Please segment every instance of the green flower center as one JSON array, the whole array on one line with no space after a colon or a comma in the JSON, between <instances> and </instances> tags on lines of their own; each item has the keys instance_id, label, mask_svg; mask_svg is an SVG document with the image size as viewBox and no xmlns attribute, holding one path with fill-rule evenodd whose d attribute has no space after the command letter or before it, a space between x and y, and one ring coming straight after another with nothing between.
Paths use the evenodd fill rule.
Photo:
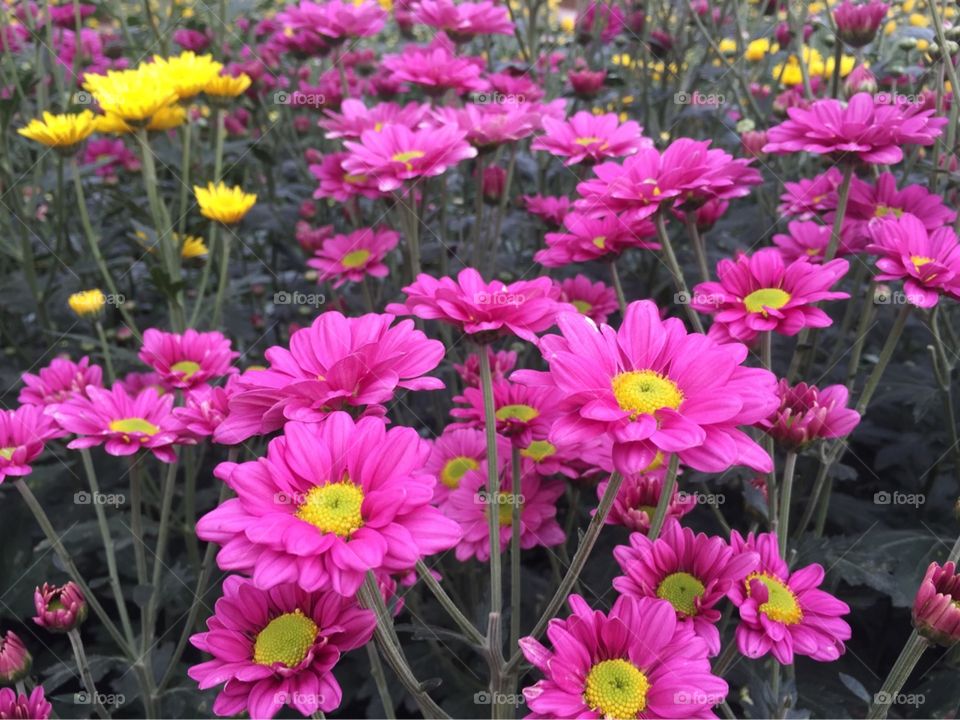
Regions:
<instances>
[{"instance_id":1,"label":"green flower center","mask_svg":"<svg viewBox=\"0 0 960 720\"><path fill-rule=\"evenodd\" d=\"M550 442L543 440L535 440L526 448L520 451L521 455L531 459L536 462L540 462L556 453L557 448Z\"/></svg>"},{"instance_id":2,"label":"green flower center","mask_svg":"<svg viewBox=\"0 0 960 720\"><path fill-rule=\"evenodd\" d=\"M495 415L496 419L501 421L512 420L518 420L524 422L528 422L534 419L540 415L539 411L531 406L523 404L513 404L503 406L496 410Z\"/></svg>"},{"instance_id":3,"label":"green flower center","mask_svg":"<svg viewBox=\"0 0 960 720\"><path fill-rule=\"evenodd\" d=\"M458 488L461 480L467 471L479 468L479 464L474 458L463 456L459 456L448 460L441 471L440 478L444 485L452 489Z\"/></svg>"},{"instance_id":4,"label":"green flower center","mask_svg":"<svg viewBox=\"0 0 960 720\"><path fill-rule=\"evenodd\" d=\"M349 538L354 531L363 526L361 510L364 497L363 489L346 478L339 482L313 487L307 494L295 513L296 517L316 527L324 533L332 533L344 538Z\"/></svg>"},{"instance_id":5,"label":"green flower center","mask_svg":"<svg viewBox=\"0 0 960 720\"><path fill-rule=\"evenodd\" d=\"M593 666L587 676L584 700L590 709L601 713L604 718L635 718L637 714L646 708L648 693L650 689L650 682L644 673L632 663L624 659L614 659L599 662Z\"/></svg>"},{"instance_id":6,"label":"green flower center","mask_svg":"<svg viewBox=\"0 0 960 720\"><path fill-rule=\"evenodd\" d=\"M598 236L593 238L592 242L599 250L604 250L606 245L606 236Z\"/></svg>"},{"instance_id":7,"label":"green flower center","mask_svg":"<svg viewBox=\"0 0 960 720\"><path fill-rule=\"evenodd\" d=\"M188 379L198 371L199 371L201 367L199 363L188 360L184 360L176 363L171 366L171 371L182 373L184 379Z\"/></svg>"},{"instance_id":8,"label":"green flower center","mask_svg":"<svg viewBox=\"0 0 960 720\"><path fill-rule=\"evenodd\" d=\"M289 668L296 667L305 657L316 640L319 630L318 626L298 609L293 612L281 615L272 620L265 628L258 633L254 645L254 663L270 666L280 662Z\"/></svg>"},{"instance_id":9,"label":"green flower center","mask_svg":"<svg viewBox=\"0 0 960 720\"><path fill-rule=\"evenodd\" d=\"M341 259L341 263L345 268L352 269L358 268L363 266L372 253L367 249L359 249L346 254Z\"/></svg>"},{"instance_id":10,"label":"green flower center","mask_svg":"<svg viewBox=\"0 0 960 720\"><path fill-rule=\"evenodd\" d=\"M769 619L789 625L796 624L802 620L803 614L796 597L792 590L781 580L767 573L760 573L756 572L747 576L745 581L748 595L749 597L751 581L756 580L762 583L768 591L768 600L759 606L759 610L766 615Z\"/></svg>"},{"instance_id":11,"label":"green flower center","mask_svg":"<svg viewBox=\"0 0 960 720\"><path fill-rule=\"evenodd\" d=\"M880 204L875 208L875 217L882 218L892 213L896 218L902 217L903 211L901 208L896 208Z\"/></svg>"},{"instance_id":12,"label":"green flower center","mask_svg":"<svg viewBox=\"0 0 960 720\"><path fill-rule=\"evenodd\" d=\"M522 502L515 500L516 496L511 493L499 493L496 497L496 501L490 501L488 497L488 504L485 510L485 516L489 518L489 508L491 504L497 505L498 522L501 527L511 526L513 517L513 507L515 503L520 505L522 511Z\"/></svg>"},{"instance_id":13,"label":"green flower center","mask_svg":"<svg viewBox=\"0 0 960 720\"><path fill-rule=\"evenodd\" d=\"M594 306L590 303L583 300L573 300L571 304L582 314L588 315Z\"/></svg>"},{"instance_id":14,"label":"green flower center","mask_svg":"<svg viewBox=\"0 0 960 720\"><path fill-rule=\"evenodd\" d=\"M0 450L0 457L6 460L10 460L16 449L16 447L2 447Z\"/></svg>"},{"instance_id":15,"label":"green flower center","mask_svg":"<svg viewBox=\"0 0 960 720\"><path fill-rule=\"evenodd\" d=\"M683 393L672 380L652 370L628 371L617 374L611 381L614 396L622 410L630 412L633 419L642 414L653 414L658 410L665 408L677 409L683 400Z\"/></svg>"},{"instance_id":16,"label":"green flower center","mask_svg":"<svg viewBox=\"0 0 960 720\"><path fill-rule=\"evenodd\" d=\"M697 614L695 600L703 595L705 587L699 579L687 572L676 572L667 576L662 580L657 589L657 596L661 599L669 601L677 612L689 617Z\"/></svg>"},{"instance_id":17,"label":"green flower center","mask_svg":"<svg viewBox=\"0 0 960 720\"><path fill-rule=\"evenodd\" d=\"M143 418L136 417L113 420L109 424L109 428L112 432L116 432L128 434L140 434L152 436L159 432L159 427Z\"/></svg>"},{"instance_id":18,"label":"green flower center","mask_svg":"<svg viewBox=\"0 0 960 720\"><path fill-rule=\"evenodd\" d=\"M767 309L780 309L790 301L791 295L783 290L778 288L765 288L754 291L744 298L744 303L747 310L752 313L762 313L765 317Z\"/></svg>"}]
</instances>

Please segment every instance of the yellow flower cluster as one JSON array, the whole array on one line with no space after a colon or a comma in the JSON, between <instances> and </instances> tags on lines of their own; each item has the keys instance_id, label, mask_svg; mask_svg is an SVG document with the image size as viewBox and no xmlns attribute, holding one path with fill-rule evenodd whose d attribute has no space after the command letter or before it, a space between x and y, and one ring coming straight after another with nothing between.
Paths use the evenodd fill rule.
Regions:
<instances>
[{"instance_id":1,"label":"yellow flower cluster","mask_svg":"<svg viewBox=\"0 0 960 720\"><path fill-rule=\"evenodd\" d=\"M809 46L803 46L802 50L803 62L810 76L828 79L834 75L835 59L831 57L825 59L816 49ZM780 62L774 66L771 73L773 80L779 80L784 86L794 86L802 83L802 70L795 54L791 55L785 64ZM847 75L855 68L856 60L853 56L842 55L841 59L840 72L841 78Z\"/></svg>"}]
</instances>

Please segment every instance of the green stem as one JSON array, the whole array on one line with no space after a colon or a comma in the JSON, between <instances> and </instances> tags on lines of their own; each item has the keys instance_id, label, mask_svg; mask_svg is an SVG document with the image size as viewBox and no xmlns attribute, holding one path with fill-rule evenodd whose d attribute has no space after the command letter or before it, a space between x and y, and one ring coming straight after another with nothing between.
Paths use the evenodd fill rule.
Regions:
<instances>
[{"instance_id":1,"label":"green stem","mask_svg":"<svg viewBox=\"0 0 960 720\"><path fill-rule=\"evenodd\" d=\"M839 245L843 223L846 213L854 168L852 163L845 163L843 167L843 178L837 191L838 197L836 212L832 228L830 241L826 250L823 262L826 263L831 261L836 255Z\"/></svg>"},{"instance_id":2,"label":"green stem","mask_svg":"<svg viewBox=\"0 0 960 720\"><path fill-rule=\"evenodd\" d=\"M887 717L890 707L902 689L919 660L929 645L927 641L919 635L914 629L905 644L893 667L887 676L879 693L874 696L874 700L867 715L868 720L882 720Z\"/></svg>"},{"instance_id":3,"label":"green stem","mask_svg":"<svg viewBox=\"0 0 960 720\"><path fill-rule=\"evenodd\" d=\"M422 560L418 560L416 566L417 573L437 600L468 638L478 646L485 644L485 637L462 612L454 601L447 594L441 585L433 576L430 570Z\"/></svg>"},{"instance_id":4,"label":"green stem","mask_svg":"<svg viewBox=\"0 0 960 720\"><path fill-rule=\"evenodd\" d=\"M711 278L706 251L705 244L696 224L695 213L691 211L686 214L685 223L688 235L691 241L696 259L702 282L709 282Z\"/></svg>"},{"instance_id":5,"label":"green stem","mask_svg":"<svg viewBox=\"0 0 960 720\"><path fill-rule=\"evenodd\" d=\"M478 345L478 353L480 365L487 450L487 487L486 510L489 534L491 613L501 613L503 604L502 591L500 535L498 514L499 490L499 477L497 457L497 443L496 422L492 380L488 349L486 345Z\"/></svg>"},{"instance_id":6,"label":"green stem","mask_svg":"<svg viewBox=\"0 0 960 720\"><path fill-rule=\"evenodd\" d=\"M780 505L777 533L781 557L786 558L788 540L790 509L793 482L797 457L796 452L787 452L782 475Z\"/></svg>"},{"instance_id":7,"label":"green stem","mask_svg":"<svg viewBox=\"0 0 960 720\"><path fill-rule=\"evenodd\" d=\"M109 718L110 715L104 707L99 698L92 675L79 632L75 627L67 633L74 655L76 664L82 680L85 689L90 697L95 710L100 718Z\"/></svg>"},{"instance_id":8,"label":"green stem","mask_svg":"<svg viewBox=\"0 0 960 720\"><path fill-rule=\"evenodd\" d=\"M898 343L913 306L908 303L904 303L898 315L882 349L877 363L867 381L856 407L857 412L863 415L867 408Z\"/></svg>"},{"instance_id":9,"label":"green stem","mask_svg":"<svg viewBox=\"0 0 960 720\"><path fill-rule=\"evenodd\" d=\"M621 313L621 317L624 317L626 312L626 300L616 263L616 259L614 259L609 262L611 276Z\"/></svg>"},{"instance_id":10,"label":"green stem","mask_svg":"<svg viewBox=\"0 0 960 720\"><path fill-rule=\"evenodd\" d=\"M106 368L108 380L112 384L116 377L109 345L105 333L103 326L99 320L95 320L94 325L100 342Z\"/></svg>"},{"instance_id":11,"label":"green stem","mask_svg":"<svg viewBox=\"0 0 960 720\"><path fill-rule=\"evenodd\" d=\"M164 481L160 515L156 545L154 552L154 557L150 593L145 612L146 616L145 624L147 632L144 642L144 646L149 653L155 633L156 619L160 594L160 587L165 567L164 561L171 522L172 509L176 483L178 464L176 460L168 465Z\"/></svg>"},{"instance_id":12,"label":"green stem","mask_svg":"<svg viewBox=\"0 0 960 720\"><path fill-rule=\"evenodd\" d=\"M190 317L189 327L196 327L199 318L200 312L205 303L206 290L208 285L214 256L216 252L219 224L215 222L211 222L209 231L207 244L208 252L204 264L193 310Z\"/></svg>"},{"instance_id":13,"label":"green stem","mask_svg":"<svg viewBox=\"0 0 960 720\"><path fill-rule=\"evenodd\" d=\"M679 462L679 455L672 454L670 460L656 509L649 528L648 537L651 540L656 540L666 519L666 515L676 487Z\"/></svg>"},{"instance_id":14,"label":"green stem","mask_svg":"<svg viewBox=\"0 0 960 720\"><path fill-rule=\"evenodd\" d=\"M389 720L395 720L396 716L392 698L388 687L384 670L380 657L375 645L367 642L366 647L370 664L371 671L384 711L385 717Z\"/></svg>"},{"instance_id":15,"label":"green stem","mask_svg":"<svg viewBox=\"0 0 960 720\"><path fill-rule=\"evenodd\" d=\"M520 636L521 606L521 508L521 459L519 450L514 444L512 452L511 532L510 558L511 562L511 615L510 644L511 652L517 647Z\"/></svg>"},{"instance_id":16,"label":"green stem","mask_svg":"<svg viewBox=\"0 0 960 720\"><path fill-rule=\"evenodd\" d=\"M217 289L216 291L211 323L215 327L219 326L224 298L229 281L229 264L231 252L232 238L232 231L228 228L224 227L220 239L221 254Z\"/></svg>"},{"instance_id":17,"label":"green stem","mask_svg":"<svg viewBox=\"0 0 960 720\"><path fill-rule=\"evenodd\" d=\"M682 271L673 248L662 212L658 211L655 215L655 221L658 234L668 268L673 278L677 293L684 298L689 298L690 294ZM703 333L704 329L699 315L689 302L684 302L683 306L691 325L696 332Z\"/></svg>"}]
</instances>

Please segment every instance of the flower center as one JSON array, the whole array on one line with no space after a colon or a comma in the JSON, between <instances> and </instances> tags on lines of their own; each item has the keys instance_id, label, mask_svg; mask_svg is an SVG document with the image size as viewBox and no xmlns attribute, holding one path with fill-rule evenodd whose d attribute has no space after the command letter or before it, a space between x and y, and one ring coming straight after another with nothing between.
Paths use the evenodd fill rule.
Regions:
<instances>
[{"instance_id":1,"label":"flower center","mask_svg":"<svg viewBox=\"0 0 960 720\"><path fill-rule=\"evenodd\" d=\"M490 505L495 503L497 507L498 522L501 527L512 526L513 504L520 504L522 511L522 500L517 500L515 495L511 493L498 493L494 502L489 500L484 512L486 517L489 517Z\"/></svg>"},{"instance_id":2,"label":"flower center","mask_svg":"<svg viewBox=\"0 0 960 720\"><path fill-rule=\"evenodd\" d=\"M127 433L133 434L137 433L151 436L159 432L159 427L143 418L136 417L113 420L109 424L109 428L112 432Z\"/></svg>"},{"instance_id":3,"label":"flower center","mask_svg":"<svg viewBox=\"0 0 960 720\"><path fill-rule=\"evenodd\" d=\"M458 488L461 480L467 471L479 468L479 463L471 457L459 456L448 460L441 471L440 478L444 485L452 489Z\"/></svg>"},{"instance_id":4,"label":"flower center","mask_svg":"<svg viewBox=\"0 0 960 720\"><path fill-rule=\"evenodd\" d=\"M407 171L412 171L412 160L423 158L425 156L425 152L420 150L411 150L397 153L392 156L392 161L401 163L405 165Z\"/></svg>"},{"instance_id":5,"label":"flower center","mask_svg":"<svg viewBox=\"0 0 960 720\"><path fill-rule=\"evenodd\" d=\"M910 259L916 270L918 270L922 267L932 262L934 262L934 258L923 256L914 255Z\"/></svg>"},{"instance_id":6,"label":"flower center","mask_svg":"<svg viewBox=\"0 0 960 720\"><path fill-rule=\"evenodd\" d=\"M520 454L537 462L540 462L556 453L556 447L550 442L543 440L537 440L530 443L528 447L520 451Z\"/></svg>"},{"instance_id":7,"label":"flower center","mask_svg":"<svg viewBox=\"0 0 960 720\"><path fill-rule=\"evenodd\" d=\"M602 150L607 147L608 143L601 138L594 136L585 136L576 138L574 143L582 147L586 147L597 144L601 145L599 149Z\"/></svg>"},{"instance_id":8,"label":"flower center","mask_svg":"<svg viewBox=\"0 0 960 720\"><path fill-rule=\"evenodd\" d=\"M767 573L759 573L755 572L747 576L745 581L748 595L750 595L752 581L757 581L763 584L768 592L768 600L758 607L769 619L789 625L796 624L802 620L803 613L793 592L783 581Z\"/></svg>"},{"instance_id":9,"label":"flower center","mask_svg":"<svg viewBox=\"0 0 960 720\"><path fill-rule=\"evenodd\" d=\"M780 309L790 301L791 295L783 290L778 288L765 288L754 291L744 298L744 303L748 311L752 313L761 313L766 315L766 309Z\"/></svg>"},{"instance_id":10,"label":"flower center","mask_svg":"<svg viewBox=\"0 0 960 720\"><path fill-rule=\"evenodd\" d=\"M299 506L296 512L296 517L316 527L324 533L332 533L344 538L349 538L352 533L363 525L361 510L364 494L361 487L344 477L342 481L314 487L308 492L305 499Z\"/></svg>"},{"instance_id":11,"label":"flower center","mask_svg":"<svg viewBox=\"0 0 960 720\"><path fill-rule=\"evenodd\" d=\"M663 408L677 409L683 400L683 393L672 380L652 370L628 371L617 374L611 381L614 396L622 410L630 412L633 419L642 414L652 414Z\"/></svg>"},{"instance_id":12,"label":"flower center","mask_svg":"<svg viewBox=\"0 0 960 720\"><path fill-rule=\"evenodd\" d=\"M592 239L592 243L599 249L604 250L606 242L606 236L598 236Z\"/></svg>"},{"instance_id":13,"label":"flower center","mask_svg":"<svg viewBox=\"0 0 960 720\"><path fill-rule=\"evenodd\" d=\"M896 218L902 217L903 211L901 208L896 208L881 204L875 208L875 217L882 218L892 213Z\"/></svg>"},{"instance_id":14,"label":"flower center","mask_svg":"<svg viewBox=\"0 0 960 720\"><path fill-rule=\"evenodd\" d=\"M344 181L351 184L360 184L366 182L368 178L368 176L361 174L346 174L342 177Z\"/></svg>"},{"instance_id":15,"label":"flower center","mask_svg":"<svg viewBox=\"0 0 960 720\"><path fill-rule=\"evenodd\" d=\"M669 601L677 612L689 617L697 614L695 600L703 595L705 587L699 579L687 572L676 572L665 577L660 583L657 589L657 596L661 599Z\"/></svg>"},{"instance_id":16,"label":"flower center","mask_svg":"<svg viewBox=\"0 0 960 720\"><path fill-rule=\"evenodd\" d=\"M348 253L341 258L341 263L345 268L354 269L363 266L372 253L367 249L359 249Z\"/></svg>"},{"instance_id":17,"label":"flower center","mask_svg":"<svg viewBox=\"0 0 960 720\"><path fill-rule=\"evenodd\" d=\"M581 300L573 300L571 304L582 314L587 315L592 311L593 305L587 301Z\"/></svg>"},{"instance_id":18,"label":"flower center","mask_svg":"<svg viewBox=\"0 0 960 720\"><path fill-rule=\"evenodd\" d=\"M529 422L540 415L539 411L531 406L523 404L512 404L503 406L495 411L495 415L496 419L501 421L512 420L518 420L522 422Z\"/></svg>"},{"instance_id":19,"label":"flower center","mask_svg":"<svg viewBox=\"0 0 960 720\"><path fill-rule=\"evenodd\" d=\"M16 447L2 447L0 450L0 458L4 459L9 461L16 450Z\"/></svg>"},{"instance_id":20,"label":"flower center","mask_svg":"<svg viewBox=\"0 0 960 720\"><path fill-rule=\"evenodd\" d=\"M188 360L184 360L176 363L171 366L171 370L175 372L182 373L184 379L188 379L198 371L199 371L201 367L199 363Z\"/></svg>"},{"instance_id":21,"label":"flower center","mask_svg":"<svg viewBox=\"0 0 960 720\"><path fill-rule=\"evenodd\" d=\"M650 689L650 683L645 674L632 663L624 659L614 659L599 662L593 666L587 676L584 700L592 710L600 712L606 718L635 718L638 713L646 708L647 694Z\"/></svg>"},{"instance_id":22,"label":"flower center","mask_svg":"<svg viewBox=\"0 0 960 720\"><path fill-rule=\"evenodd\" d=\"M316 640L319 630L318 625L302 613L299 608L293 612L285 613L275 618L257 634L254 645L254 663L270 666L280 662L289 668L297 666L305 657Z\"/></svg>"}]
</instances>

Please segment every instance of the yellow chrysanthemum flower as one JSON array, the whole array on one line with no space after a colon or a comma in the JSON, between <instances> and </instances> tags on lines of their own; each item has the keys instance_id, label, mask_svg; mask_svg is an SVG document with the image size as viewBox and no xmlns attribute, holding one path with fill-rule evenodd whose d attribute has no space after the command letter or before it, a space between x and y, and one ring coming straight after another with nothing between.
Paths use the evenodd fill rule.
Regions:
<instances>
[{"instance_id":1,"label":"yellow chrysanthemum flower","mask_svg":"<svg viewBox=\"0 0 960 720\"><path fill-rule=\"evenodd\" d=\"M217 98L234 98L244 93L251 85L251 79L247 74L243 73L238 76L218 75L209 80L203 89L204 92L207 96Z\"/></svg>"},{"instance_id":2,"label":"yellow chrysanthemum flower","mask_svg":"<svg viewBox=\"0 0 960 720\"><path fill-rule=\"evenodd\" d=\"M71 310L79 317L89 317L100 313L106 304L106 297L100 289L94 289L73 293L68 299L68 304Z\"/></svg>"},{"instance_id":3,"label":"yellow chrysanthemum flower","mask_svg":"<svg viewBox=\"0 0 960 720\"><path fill-rule=\"evenodd\" d=\"M223 67L222 63L215 61L211 54L197 55L191 51L186 51L177 56L168 58L154 57L154 64L162 68L168 76L180 99L184 100L192 98L199 94L214 78L218 77Z\"/></svg>"},{"instance_id":4,"label":"yellow chrysanthemum flower","mask_svg":"<svg viewBox=\"0 0 960 720\"><path fill-rule=\"evenodd\" d=\"M254 205L257 199L257 195L245 193L240 186L229 187L221 181L217 186L210 182L206 188L195 186L194 191L203 216L226 225L236 224L242 220L247 213Z\"/></svg>"},{"instance_id":5,"label":"yellow chrysanthemum flower","mask_svg":"<svg viewBox=\"0 0 960 720\"><path fill-rule=\"evenodd\" d=\"M177 104L163 108L153 115L147 127L148 130L155 131L159 131L171 129L183 125L187 118L187 110L181 105Z\"/></svg>"},{"instance_id":6,"label":"yellow chrysanthemum flower","mask_svg":"<svg viewBox=\"0 0 960 720\"><path fill-rule=\"evenodd\" d=\"M762 38L751 41L748 45L744 54L747 60L755 62L761 61L766 57L768 53L775 52L779 49L774 45L772 45L769 39L765 38Z\"/></svg>"},{"instance_id":7,"label":"yellow chrysanthemum flower","mask_svg":"<svg viewBox=\"0 0 960 720\"><path fill-rule=\"evenodd\" d=\"M128 123L144 126L155 114L178 101L178 96L169 76L163 69L147 63L134 70L108 71L106 75L87 75L83 87L91 92L105 114L115 115Z\"/></svg>"},{"instance_id":8,"label":"yellow chrysanthemum flower","mask_svg":"<svg viewBox=\"0 0 960 720\"><path fill-rule=\"evenodd\" d=\"M48 112L43 112L42 119L33 119L25 127L18 129L18 133L23 136L49 147L62 148L72 148L84 140L95 131L95 116L89 109L77 114L52 114Z\"/></svg>"},{"instance_id":9,"label":"yellow chrysanthemum flower","mask_svg":"<svg viewBox=\"0 0 960 720\"><path fill-rule=\"evenodd\" d=\"M133 132L133 128L116 115L108 114L106 115L99 115L94 118L95 131L102 134L127 134Z\"/></svg>"},{"instance_id":10,"label":"yellow chrysanthemum flower","mask_svg":"<svg viewBox=\"0 0 960 720\"><path fill-rule=\"evenodd\" d=\"M730 55L735 53L737 49L737 44L735 40L731 38L723 38L718 45L720 52L725 55Z\"/></svg>"},{"instance_id":11,"label":"yellow chrysanthemum flower","mask_svg":"<svg viewBox=\"0 0 960 720\"><path fill-rule=\"evenodd\" d=\"M931 20L926 15L918 13L914 13L909 16L909 24L914 27L919 27L923 28L928 26Z\"/></svg>"},{"instance_id":12,"label":"yellow chrysanthemum flower","mask_svg":"<svg viewBox=\"0 0 960 720\"><path fill-rule=\"evenodd\" d=\"M188 235L183 238L181 245L181 255L183 259L190 259L204 257L208 256L208 249L202 238Z\"/></svg>"}]
</instances>

